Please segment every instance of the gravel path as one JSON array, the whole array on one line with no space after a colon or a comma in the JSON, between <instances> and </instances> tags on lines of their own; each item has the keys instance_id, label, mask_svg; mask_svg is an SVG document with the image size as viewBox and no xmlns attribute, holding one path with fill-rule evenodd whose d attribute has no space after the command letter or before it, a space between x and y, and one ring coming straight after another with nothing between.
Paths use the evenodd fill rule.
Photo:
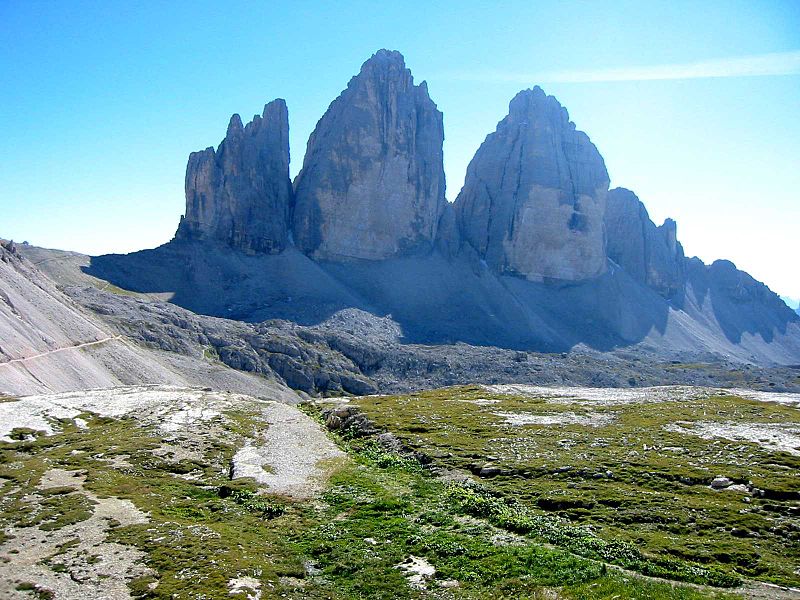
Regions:
<instances>
[{"instance_id":1,"label":"gravel path","mask_svg":"<svg viewBox=\"0 0 800 600\"><path fill-rule=\"evenodd\" d=\"M269 427L263 435L263 440L255 440L253 445L245 446L236 453L233 460L233 478L251 477L268 489L270 493L282 495L297 499L311 498L319 492L329 472L347 456L331 441L318 423L294 407L278 404L270 404L263 413Z\"/></svg>"},{"instance_id":2,"label":"gravel path","mask_svg":"<svg viewBox=\"0 0 800 600\"><path fill-rule=\"evenodd\" d=\"M80 343L75 345L58 348L30 356L12 359L4 362L0 362L0 368L17 363L21 363L58 353L66 351L79 349L93 346L116 340L121 340L123 336L119 335L115 335L88 342Z\"/></svg>"}]
</instances>

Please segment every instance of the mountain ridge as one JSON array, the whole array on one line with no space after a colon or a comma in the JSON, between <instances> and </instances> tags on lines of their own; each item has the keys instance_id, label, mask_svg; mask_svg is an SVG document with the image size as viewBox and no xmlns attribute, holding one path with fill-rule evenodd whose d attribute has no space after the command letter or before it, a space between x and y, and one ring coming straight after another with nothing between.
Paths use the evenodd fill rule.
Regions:
<instances>
[{"instance_id":1,"label":"mountain ridge","mask_svg":"<svg viewBox=\"0 0 800 600\"><path fill-rule=\"evenodd\" d=\"M94 258L83 270L123 288L146 293L170 293L173 302L197 313L256 322L279 317L305 325L319 324L343 309L357 308L381 317L391 315L409 343L440 344L464 343L537 351L564 352L582 344L599 351L645 345L670 354L699 349L748 362L800 364L800 318L763 284L724 260L706 266L698 258L685 258L674 220L657 227L634 192L620 188L608 191L609 179L601 154L558 102L538 87L518 93L509 105L509 112L477 151L455 203L444 201L442 117L423 83L416 85L399 52L382 50L371 57L323 115L310 139L302 170L288 189L288 112L282 100L273 102L278 119L257 118L245 128L235 114L219 149L191 155L187 169L187 210L174 240L156 249ZM264 202L265 190L282 190L274 202ZM262 123L277 122L271 134Z\"/></svg>"}]
</instances>

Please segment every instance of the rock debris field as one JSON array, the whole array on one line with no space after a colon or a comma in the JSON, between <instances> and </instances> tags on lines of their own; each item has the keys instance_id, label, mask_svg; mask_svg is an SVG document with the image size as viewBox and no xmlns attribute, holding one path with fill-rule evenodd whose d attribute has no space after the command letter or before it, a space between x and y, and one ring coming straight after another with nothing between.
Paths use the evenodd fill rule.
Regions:
<instances>
[{"instance_id":1,"label":"rock debris field","mask_svg":"<svg viewBox=\"0 0 800 600\"><path fill-rule=\"evenodd\" d=\"M252 476L264 493L308 500L319 492L332 468L344 460L345 454L328 438L319 424L295 407L242 395L166 386L135 386L129 387L3 399L0 403L0 439L9 444L68 435L90 438L100 421L116 422L139 432L149 432L155 441L140 449L142 455L116 454L117 447L107 439L97 439L99 452L90 456L114 469L136 471L135 464L148 456L167 457L181 478L197 477L173 465L202 464L221 439L232 438L241 447L231 461L232 482ZM130 598L129 582L148 578L156 572L144 565L144 552L110 539L112 529L149 523L150 517L130 500L97 493L84 487L88 470L51 468L42 463L40 470L15 479L13 462L9 473L0 474L0 512L3 526L0 538L0 598L30 598L31 591L61 599ZM88 453L69 444L69 456L75 460ZM247 577L231 581L231 589L244 589ZM65 506L64 512L48 509L54 499Z\"/></svg>"}]
</instances>

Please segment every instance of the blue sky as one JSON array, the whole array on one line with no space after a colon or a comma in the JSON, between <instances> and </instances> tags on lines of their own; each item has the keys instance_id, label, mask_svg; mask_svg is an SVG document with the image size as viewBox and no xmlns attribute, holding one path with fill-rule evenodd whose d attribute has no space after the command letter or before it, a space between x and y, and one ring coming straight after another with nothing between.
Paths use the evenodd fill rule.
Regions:
<instances>
[{"instance_id":1,"label":"blue sky","mask_svg":"<svg viewBox=\"0 0 800 600\"><path fill-rule=\"evenodd\" d=\"M425 80L445 119L445 165L450 201L459 193L467 163L483 139L506 113L508 102L518 90L538 84L562 102L579 128L588 133L606 160L613 186L630 187L643 199L655 221L675 217L686 252L707 261L727 257L783 295L800 299L800 24L800 2L454 2L225 3L215 2L37 2L2 0L0 4L0 236L89 253L121 252L159 245L170 238L184 209L183 178L188 153L220 142L233 111L248 119L274 97L285 97L289 106L293 175L300 168L307 139L319 117L369 56L380 47L401 50L417 81Z\"/></svg>"}]
</instances>

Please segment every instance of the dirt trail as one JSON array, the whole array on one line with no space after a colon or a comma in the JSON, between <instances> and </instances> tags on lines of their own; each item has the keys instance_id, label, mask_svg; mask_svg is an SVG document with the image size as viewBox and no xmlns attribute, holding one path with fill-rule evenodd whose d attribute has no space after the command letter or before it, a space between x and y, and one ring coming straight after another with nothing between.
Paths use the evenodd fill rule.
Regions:
<instances>
[{"instance_id":1,"label":"dirt trail","mask_svg":"<svg viewBox=\"0 0 800 600\"><path fill-rule=\"evenodd\" d=\"M22 363L58 353L102 344L108 342L122 340L123 336L121 335L115 335L113 336L108 336L99 340L95 340L90 342L86 342L74 345L51 350L27 357L12 359L4 362L0 362L0 368L17 363Z\"/></svg>"},{"instance_id":2,"label":"dirt trail","mask_svg":"<svg viewBox=\"0 0 800 600\"><path fill-rule=\"evenodd\" d=\"M328 437L319 424L295 407L274 403L265 407L262 413L269 426L262 436L238 451L233 459L233 474L235 478L251 477L268 489L270 493L301 499L311 498L321 490L329 473L347 457Z\"/></svg>"}]
</instances>

